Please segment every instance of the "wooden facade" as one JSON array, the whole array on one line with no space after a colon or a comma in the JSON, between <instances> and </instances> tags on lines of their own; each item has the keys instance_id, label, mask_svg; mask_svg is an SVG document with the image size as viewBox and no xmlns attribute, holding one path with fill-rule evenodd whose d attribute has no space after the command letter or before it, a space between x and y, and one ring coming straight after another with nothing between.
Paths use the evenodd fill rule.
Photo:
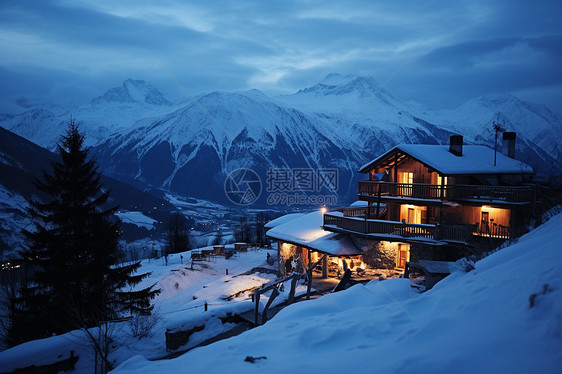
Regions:
<instances>
[{"instance_id":1,"label":"wooden facade","mask_svg":"<svg viewBox=\"0 0 562 374\"><path fill-rule=\"evenodd\" d=\"M445 173L400 149L396 148L360 170L369 175L369 179L358 183L358 198L367 202L368 206L361 212L347 208L340 210L341 214L326 214L324 220L325 229L340 232L352 233L372 238L392 238L409 243L423 241L431 244L440 245L444 243L468 243L476 237L487 237L502 240L510 238L516 230L515 225L521 221L514 218L519 214L533 209L536 199L534 185L525 183L532 173L500 172L495 174L475 172L462 174ZM457 157L463 156L451 151Z\"/></svg>"}]
</instances>

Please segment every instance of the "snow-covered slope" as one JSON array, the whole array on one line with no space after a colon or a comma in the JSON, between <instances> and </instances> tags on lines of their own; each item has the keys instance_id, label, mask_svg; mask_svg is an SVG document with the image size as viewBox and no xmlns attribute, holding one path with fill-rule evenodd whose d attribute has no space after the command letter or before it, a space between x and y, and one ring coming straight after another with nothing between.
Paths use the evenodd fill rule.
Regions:
<instances>
[{"instance_id":1,"label":"snow-covered slope","mask_svg":"<svg viewBox=\"0 0 562 374\"><path fill-rule=\"evenodd\" d=\"M230 339L196 349L176 359L151 362L139 356L130 359L117 368L113 373L178 373L186 371L213 373L340 373L352 370L387 373L528 373L557 372L562 365L562 273L559 269L561 257L558 244L562 238L562 215L558 215L542 226L521 238L518 242L480 261L472 272L453 274L422 295L411 295L408 279L397 279L355 286L345 291L287 307L265 325ZM254 363L246 361L247 356L255 358Z\"/></svg>"}]
</instances>

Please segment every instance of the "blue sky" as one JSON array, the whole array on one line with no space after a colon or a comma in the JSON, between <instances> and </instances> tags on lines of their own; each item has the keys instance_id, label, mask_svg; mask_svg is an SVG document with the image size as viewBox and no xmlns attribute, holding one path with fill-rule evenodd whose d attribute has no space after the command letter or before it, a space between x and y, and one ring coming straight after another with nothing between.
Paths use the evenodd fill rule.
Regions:
<instances>
[{"instance_id":1,"label":"blue sky","mask_svg":"<svg viewBox=\"0 0 562 374\"><path fill-rule=\"evenodd\" d=\"M52 1L0 0L0 110L21 96L45 99L60 104L83 103L130 78L143 79L171 95L181 95L168 75L155 63L154 58L193 94L218 90L240 90L256 88L270 95L291 93L316 83L330 72L371 76L382 82L392 77L386 88L400 99L420 102L434 108L454 108L471 98L489 93L508 92L526 100L545 104L558 113L562 113L562 1L552 1L243 1L173 2L68 0Z\"/></svg>"}]
</instances>

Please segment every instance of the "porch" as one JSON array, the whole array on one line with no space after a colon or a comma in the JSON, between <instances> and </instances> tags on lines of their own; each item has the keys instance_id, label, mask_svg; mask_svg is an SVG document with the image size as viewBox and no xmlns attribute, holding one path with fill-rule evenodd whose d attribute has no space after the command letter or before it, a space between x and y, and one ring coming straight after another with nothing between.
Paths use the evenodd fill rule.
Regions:
<instances>
[{"instance_id":1,"label":"porch","mask_svg":"<svg viewBox=\"0 0 562 374\"><path fill-rule=\"evenodd\" d=\"M402 222L372 219L366 219L344 216L342 212L324 213L323 226L325 230L337 232L347 232L363 234L377 239L386 240L393 239L407 241L422 241L436 244L443 241L456 242L467 242L471 239L475 229L473 225L448 225L414 224Z\"/></svg>"},{"instance_id":2,"label":"porch","mask_svg":"<svg viewBox=\"0 0 562 374\"><path fill-rule=\"evenodd\" d=\"M509 203L532 203L534 200L534 188L531 186L499 186L477 185L440 185L413 183L400 183L376 181L369 181L359 181L358 186L358 193L362 196L382 196L442 200L440 199L455 200L471 200L484 201L488 202L493 201Z\"/></svg>"}]
</instances>

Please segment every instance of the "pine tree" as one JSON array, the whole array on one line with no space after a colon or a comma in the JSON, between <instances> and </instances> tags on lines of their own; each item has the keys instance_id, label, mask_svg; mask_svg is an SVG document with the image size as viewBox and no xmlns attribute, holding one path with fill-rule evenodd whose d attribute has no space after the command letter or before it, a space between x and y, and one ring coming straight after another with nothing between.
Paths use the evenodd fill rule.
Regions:
<instances>
[{"instance_id":1,"label":"pine tree","mask_svg":"<svg viewBox=\"0 0 562 374\"><path fill-rule=\"evenodd\" d=\"M165 256L168 254L177 253L189 250L190 248L190 244L189 231L187 225L187 221L185 217L178 213L176 213L171 216L168 226L166 251Z\"/></svg>"},{"instance_id":2,"label":"pine tree","mask_svg":"<svg viewBox=\"0 0 562 374\"><path fill-rule=\"evenodd\" d=\"M8 343L13 345L28 340L85 327L90 327L121 316L126 313L150 314L152 307L150 301L159 291L148 288L134 291L130 289L151 274L135 274L140 266L140 262L122 266L118 263L119 222L114 216L117 207L106 208L111 191L104 189L100 181L101 175L97 168L95 160L88 156L88 149L84 147L84 136L72 119L66 134L57 148L60 159L52 163L52 173L45 172L42 180L35 181L36 189L49 197L43 201L31 200L29 212L36 228L23 231L30 243L29 248L22 253L27 268L31 274L29 281L25 282L17 302L17 307L13 314Z\"/></svg>"},{"instance_id":3,"label":"pine tree","mask_svg":"<svg viewBox=\"0 0 562 374\"><path fill-rule=\"evenodd\" d=\"M212 245L221 245L223 241L223 234L221 228L217 228L217 232L215 237L213 240Z\"/></svg>"}]
</instances>

